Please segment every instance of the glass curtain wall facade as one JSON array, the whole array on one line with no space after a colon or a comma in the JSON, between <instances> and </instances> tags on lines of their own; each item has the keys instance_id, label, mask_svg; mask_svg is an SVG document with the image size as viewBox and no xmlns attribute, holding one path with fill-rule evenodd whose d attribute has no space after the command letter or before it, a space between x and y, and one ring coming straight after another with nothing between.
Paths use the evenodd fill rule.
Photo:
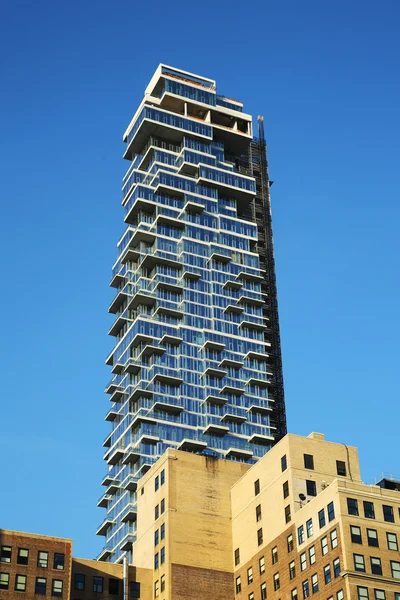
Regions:
<instances>
[{"instance_id":1,"label":"glass curtain wall facade","mask_svg":"<svg viewBox=\"0 0 400 600\"><path fill-rule=\"evenodd\" d=\"M263 196L263 174L252 133L251 116L244 113L242 102L217 95L215 81L160 65L145 91L145 96L125 134L126 150L124 157L131 162L123 180L122 199L126 229L117 245L117 259L113 267L111 285L117 293L108 311L116 316L108 333L115 338L115 344L106 362L112 367L112 378L106 388L111 404L105 419L111 423L111 431L104 442L107 471L102 483L106 489L97 505L106 508L106 517L96 532L105 536L105 545L98 559L114 562L131 553L136 531L136 482L169 447L253 463L286 433L280 360L279 331L273 323L270 312L269 288L266 284L269 266L260 257L259 246L265 226L257 216Z\"/></svg>"}]
</instances>

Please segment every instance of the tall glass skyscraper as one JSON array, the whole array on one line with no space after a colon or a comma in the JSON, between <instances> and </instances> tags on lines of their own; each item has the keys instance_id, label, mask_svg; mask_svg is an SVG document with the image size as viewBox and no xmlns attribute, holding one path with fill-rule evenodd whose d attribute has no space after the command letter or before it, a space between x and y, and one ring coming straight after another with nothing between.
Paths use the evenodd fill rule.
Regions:
<instances>
[{"instance_id":1,"label":"tall glass skyscraper","mask_svg":"<svg viewBox=\"0 0 400 600\"><path fill-rule=\"evenodd\" d=\"M136 529L136 482L169 447L253 463L287 432L285 415L269 192L270 188L262 121L259 117L259 138L253 138L251 116L244 112L242 102L217 94L215 81L160 64L146 89L144 97L124 135L126 146L124 158L131 161L122 184L122 201L126 229L117 245L117 259L113 267L111 284L117 291L109 310L116 317L108 333L115 338L115 345L106 362L112 367L112 378L106 389L112 403L105 419L111 423L111 431L104 442L107 471L102 483L107 489L97 505L107 508L107 516L96 532L105 536L105 546L98 559L115 562L131 551Z\"/></svg>"}]
</instances>

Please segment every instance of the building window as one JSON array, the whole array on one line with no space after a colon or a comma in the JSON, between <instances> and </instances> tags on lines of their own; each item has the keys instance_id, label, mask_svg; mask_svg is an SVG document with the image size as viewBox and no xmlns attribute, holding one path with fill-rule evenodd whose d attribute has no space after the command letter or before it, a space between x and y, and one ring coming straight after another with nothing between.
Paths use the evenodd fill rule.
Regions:
<instances>
[{"instance_id":1,"label":"building window","mask_svg":"<svg viewBox=\"0 0 400 600\"><path fill-rule=\"evenodd\" d=\"M314 545L310 547L308 551L309 555L309 559L310 565L314 564L316 562L316 558L315 547Z\"/></svg>"},{"instance_id":2,"label":"building window","mask_svg":"<svg viewBox=\"0 0 400 600\"><path fill-rule=\"evenodd\" d=\"M362 544L362 539L361 528L357 526L350 525L351 540L353 542L351 543Z\"/></svg>"},{"instance_id":3,"label":"building window","mask_svg":"<svg viewBox=\"0 0 400 600\"><path fill-rule=\"evenodd\" d=\"M312 593L314 593L318 592L319 587L318 586L318 577L317 573L316 573L312 575L311 580Z\"/></svg>"},{"instance_id":4,"label":"building window","mask_svg":"<svg viewBox=\"0 0 400 600\"><path fill-rule=\"evenodd\" d=\"M284 510L285 514L285 521L286 523L290 522L291 518L291 514L290 505L287 505Z\"/></svg>"},{"instance_id":5,"label":"building window","mask_svg":"<svg viewBox=\"0 0 400 600\"><path fill-rule=\"evenodd\" d=\"M283 483L283 498L287 498L289 495L289 486L288 481L287 481Z\"/></svg>"},{"instance_id":6,"label":"building window","mask_svg":"<svg viewBox=\"0 0 400 600\"><path fill-rule=\"evenodd\" d=\"M360 554L353 554L354 562L354 570L356 571L365 572L365 565L364 556Z\"/></svg>"},{"instance_id":7,"label":"building window","mask_svg":"<svg viewBox=\"0 0 400 600\"><path fill-rule=\"evenodd\" d=\"M305 454L304 455L304 468L312 470L314 470L314 460L313 455Z\"/></svg>"},{"instance_id":8,"label":"building window","mask_svg":"<svg viewBox=\"0 0 400 600\"><path fill-rule=\"evenodd\" d=\"M398 546L397 535L394 533L387 532L386 534L387 538L387 542L388 548L389 550L393 550L398 551Z\"/></svg>"},{"instance_id":9,"label":"building window","mask_svg":"<svg viewBox=\"0 0 400 600\"><path fill-rule=\"evenodd\" d=\"M157 530L159 529L155 530L154 535L154 546L157 546L159 542L159 530Z\"/></svg>"},{"instance_id":10,"label":"building window","mask_svg":"<svg viewBox=\"0 0 400 600\"><path fill-rule=\"evenodd\" d=\"M260 574L263 574L265 571L265 560L264 556L263 556L259 558L259 570Z\"/></svg>"},{"instance_id":11,"label":"building window","mask_svg":"<svg viewBox=\"0 0 400 600\"><path fill-rule=\"evenodd\" d=\"M338 558L333 561L333 566L334 576L335 578L339 577L341 569L340 568L340 559Z\"/></svg>"},{"instance_id":12,"label":"building window","mask_svg":"<svg viewBox=\"0 0 400 600\"><path fill-rule=\"evenodd\" d=\"M241 577L239 576L237 577L236 578L236 594L240 593L241 591Z\"/></svg>"},{"instance_id":13,"label":"building window","mask_svg":"<svg viewBox=\"0 0 400 600\"><path fill-rule=\"evenodd\" d=\"M8 546L2 545L0 548L0 562L5 563L10 563L11 561L12 552L12 548Z\"/></svg>"},{"instance_id":14,"label":"building window","mask_svg":"<svg viewBox=\"0 0 400 600\"><path fill-rule=\"evenodd\" d=\"M46 578L37 577L36 579L35 588L35 594L42 595L46 595Z\"/></svg>"},{"instance_id":15,"label":"building window","mask_svg":"<svg viewBox=\"0 0 400 600\"><path fill-rule=\"evenodd\" d=\"M344 593L342 589L340 590L336 593L336 600L344 600Z\"/></svg>"},{"instance_id":16,"label":"building window","mask_svg":"<svg viewBox=\"0 0 400 600\"><path fill-rule=\"evenodd\" d=\"M263 542L263 531L261 527L257 532L257 540L259 547Z\"/></svg>"},{"instance_id":17,"label":"building window","mask_svg":"<svg viewBox=\"0 0 400 600\"><path fill-rule=\"evenodd\" d=\"M248 599L249 600L254 600L254 594L252 591L250 594L249 592Z\"/></svg>"},{"instance_id":18,"label":"building window","mask_svg":"<svg viewBox=\"0 0 400 600\"><path fill-rule=\"evenodd\" d=\"M160 474L160 485L163 485L165 482L165 469L163 469Z\"/></svg>"},{"instance_id":19,"label":"building window","mask_svg":"<svg viewBox=\"0 0 400 600\"><path fill-rule=\"evenodd\" d=\"M276 591L280 589L280 580L279 573L275 573L273 577L274 591Z\"/></svg>"},{"instance_id":20,"label":"building window","mask_svg":"<svg viewBox=\"0 0 400 600\"><path fill-rule=\"evenodd\" d=\"M98 576L94 576L93 579L93 592L102 593L103 593L103 585L104 581L103 577Z\"/></svg>"},{"instance_id":21,"label":"building window","mask_svg":"<svg viewBox=\"0 0 400 600\"><path fill-rule=\"evenodd\" d=\"M391 561L390 560L392 577L396 579L400 579L400 562L395 561Z\"/></svg>"},{"instance_id":22,"label":"building window","mask_svg":"<svg viewBox=\"0 0 400 600\"><path fill-rule=\"evenodd\" d=\"M38 554L37 566L39 567L46 568L48 567L48 552L46 551L39 551Z\"/></svg>"},{"instance_id":23,"label":"building window","mask_svg":"<svg viewBox=\"0 0 400 600\"><path fill-rule=\"evenodd\" d=\"M253 571L252 567L249 567L247 570L247 579L249 586L253 581Z\"/></svg>"},{"instance_id":24,"label":"building window","mask_svg":"<svg viewBox=\"0 0 400 600\"><path fill-rule=\"evenodd\" d=\"M303 594L303 599L305 599L309 597L310 595L309 584L308 580L304 580L302 584Z\"/></svg>"},{"instance_id":25,"label":"building window","mask_svg":"<svg viewBox=\"0 0 400 600\"><path fill-rule=\"evenodd\" d=\"M277 547L275 547L271 550L272 562L273 565L277 563L278 561L278 551Z\"/></svg>"},{"instance_id":26,"label":"building window","mask_svg":"<svg viewBox=\"0 0 400 600\"><path fill-rule=\"evenodd\" d=\"M324 578L325 584L329 584L330 583L332 579L330 566L329 564L325 566L324 567Z\"/></svg>"},{"instance_id":27,"label":"building window","mask_svg":"<svg viewBox=\"0 0 400 600\"><path fill-rule=\"evenodd\" d=\"M295 561L291 561L289 564L289 572L290 580L294 579L296 575Z\"/></svg>"},{"instance_id":28,"label":"building window","mask_svg":"<svg viewBox=\"0 0 400 600\"><path fill-rule=\"evenodd\" d=\"M357 596L358 600L369 600L369 597L368 588L365 587L357 586Z\"/></svg>"},{"instance_id":29,"label":"building window","mask_svg":"<svg viewBox=\"0 0 400 600\"><path fill-rule=\"evenodd\" d=\"M261 505L257 505L256 508L256 520L257 522L261 520L262 516L261 511Z\"/></svg>"},{"instance_id":30,"label":"building window","mask_svg":"<svg viewBox=\"0 0 400 600\"><path fill-rule=\"evenodd\" d=\"M61 580L53 579L52 584L52 596L61 597L63 594L63 581Z\"/></svg>"},{"instance_id":31,"label":"building window","mask_svg":"<svg viewBox=\"0 0 400 600\"><path fill-rule=\"evenodd\" d=\"M0 590L8 590L9 586L9 573L0 573Z\"/></svg>"},{"instance_id":32,"label":"building window","mask_svg":"<svg viewBox=\"0 0 400 600\"><path fill-rule=\"evenodd\" d=\"M294 547L293 538L293 537L291 533L288 537L287 535L287 549L288 553L292 552Z\"/></svg>"},{"instance_id":33,"label":"building window","mask_svg":"<svg viewBox=\"0 0 400 600\"><path fill-rule=\"evenodd\" d=\"M155 519L156 521L159 517L159 505L156 505L155 508Z\"/></svg>"},{"instance_id":34,"label":"building window","mask_svg":"<svg viewBox=\"0 0 400 600\"><path fill-rule=\"evenodd\" d=\"M303 543L304 543L304 527L302 524L299 528L298 526L298 541L299 545Z\"/></svg>"},{"instance_id":35,"label":"building window","mask_svg":"<svg viewBox=\"0 0 400 600\"><path fill-rule=\"evenodd\" d=\"M308 538L312 536L313 534L313 524L312 519L310 519L306 521L306 526L307 536Z\"/></svg>"},{"instance_id":36,"label":"building window","mask_svg":"<svg viewBox=\"0 0 400 600\"><path fill-rule=\"evenodd\" d=\"M54 553L54 559L53 568L59 570L64 570L65 555L61 553Z\"/></svg>"},{"instance_id":37,"label":"building window","mask_svg":"<svg viewBox=\"0 0 400 600\"><path fill-rule=\"evenodd\" d=\"M338 530L334 529L330 532L331 545L332 549L336 548L338 544L337 537L337 531Z\"/></svg>"},{"instance_id":38,"label":"building window","mask_svg":"<svg viewBox=\"0 0 400 600\"><path fill-rule=\"evenodd\" d=\"M159 567L159 553L156 553L154 556L154 569L158 569Z\"/></svg>"},{"instance_id":39,"label":"building window","mask_svg":"<svg viewBox=\"0 0 400 600\"><path fill-rule=\"evenodd\" d=\"M327 554L329 549L328 546L328 540L326 536L324 536L321 540L321 547L322 555L326 555Z\"/></svg>"},{"instance_id":40,"label":"building window","mask_svg":"<svg viewBox=\"0 0 400 600\"><path fill-rule=\"evenodd\" d=\"M325 512L324 508L323 510L322 508L318 513L319 527L322 528L326 525Z\"/></svg>"},{"instance_id":41,"label":"building window","mask_svg":"<svg viewBox=\"0 0 400 600\"><path fill-rule=\"evenodd\" d=\"M156 580L154 583L154 596L156 599L159 595L159 580Z\"/></svg>"},{"instance_id":42,"label":"building window","mask_svg":"<svg viewBox=\"0 0 400 600\"><path fill-rule=\"evenodd\" d=\"M283 455L281 458L281 469L283 473L287 468L287 459L286 455Z\"/></svg>"},{"instance_id":43,"label":"building window","mask_svg":"<svg viewBox=\"0 0 400 600\"><path fill-rule=\"evenodd\" d=\"M316 482L312 480L306 480L306 494L309 496L316 496L317 494L316 486Z\"/></svg>"},{"instance_id":44,"label":"building window","mask_svg":"<svg viewBox=\"0 0 400 600\"><path fill-rule=\"evenodd\" d=\"M110 578L109 581L109 585L108 587L110 596L111 595L118 595L119 593L119 583L118 579L112 578Z\"/></svg>"},{"instance_id":45,"label":"building window","mask_svg":"<svg viewBox=\"0 0 400 600\"><path fill-rule=\"evenodd\" d=\"M375 519L374 506L372 502L367 501L363 501L364 513L365 518Z\"/></svg>"},{"instance_id":46,"label":"building window","mask_svg":"<svg viewBox=\"0 0 400 600\"><path fill-rule=\"evenodd\" d=\"M85 575L81 574L75 574L74 583L74 588L77 590L81 590L82 592L85 588Z\"/></svg>"},{"instance_id":47,"label":"building window","mask_svg":"<svg viewBox=\"0 0 400 600\"><path fill-rule=\"evenodd\" d=\"M165 511L165 499L162 499L160 505L160 514L163 514Z\"/></svg>"},{"instance_id":48,"label":"building window","mask_svg":"<svg viewBox=\"0 0 400 600\"><path fill-rule=\"evenodd\" d=\"M160 581L160 590L161 592L165 591L165 575L162 575ZM164 483L163 481L162 483ZM163 474L163 471L162 472Z\"/></svg>"},{"instance_id":49,"label":"building window","mask_svg":"<svg viewBox=\"0 0 400 600\"><path fill-rule=\"evenodd\" d=\"M130 587L129 585L130 593L130 598L139 599L140 597L140 582L138 582L132 581L134 582L130 582Z\"/></svg>"},{"instance_id":50,"label":"building window","mask_svg":"<svg viewBox=\"0 0 400 600\"><path fill-rule=\"evenodd\" d=\"M343 461L336 460L336 465L337 475L346 477L346 463Z\"/></svg>"},{"instance_id":51,"label":"building window","mask_svg":"<svg viewBox=\"0 0 400 600\"><path fill-rule=\"evenodd\" d=\"M156 492L159 488L159 476L156 476L155 479L155 490Z\"/></svg>"},{"instance_id":52,"label":"building window","mask_svg":"<svg viewBox=\"0 0 400 600\"><path fill-rule=\"evenodd\" d=\"M27 577L24 575L19 575L17 574L15 578L15 591L24 592L26 591L26 583Z\"/></svg>"},{"instance_id":53,"label":"building window","mask_svg":"<svg viewBox=\"0 0 400 600\"><path fill-rule=\"evenodd\" d=\"M266 582L263 582L260 587L261 596L261 600L266 600L267 598L267 589Z\"/></svg>"},{"instance_id":54,"label":"building window","mask_svg":"<svg viewBox=\"0 0 400 600\"><path fill-rule=\"evenodd\" d=\"M260 492L260 482L258 478L254 483L254 488L255 496L259 494Z\"/></svg>"},{"instance_id":55,"label":"building window","mask_svg":"<svg viewBox=\"0 0 400 600\"><path fill-rule=\"evenodd\" d=\"M384 505L382 506L383 512L383 516L385 521L388 522L394 522L394 513L393 508L392 506Z\"/></svg>"},{"instance_id":56,"label":"building window","mask_svg":"<svg viewBox=\"0 0 400 600\"><path fill-rule=\"evenodd\" d=\"M329 522L333 520L335 517L334 503L332 502L330 502L327 507L328 519Z\"/></svg>"},{"instance_id":57,"label":"building window","mask_svg":"<svg viewBox=\"0 0 400 600\"><path fill-rule=\"evenodd\" d=\"M386 600L386 595L384 590L374 589L375 600Z\"/></svg>"},{"instance_id":58,"label":"building window","mask_svg":"<svg viewBox=\"0 0 400 600\"><path fill-rule=\"evenodd\" d=\"M163 547L162 549L161 547L160 556L160 561L162 565L165 561L165 547Z\"/></svg>"},{"instance_id":59,"label":"building window","mask_svg":"<svg viewBox=\"0 0 400 600\"><path fill-rule=\"evenodd\" d=\"M355 499L351 498L347 498L347 502L348 512L349 515L357 516L359 515L358 506L358 501Z\"/></svg>"},{"instance_id":60,"label":"building window","mask_svg":"<svg viewBox=\"0 0 400 600\"><path fill-rule=\"evenodd\" d=\"M377 530L373 529L367 529L367 535L368 545L374 547L379 547L378 535Z\"/></svg>"},{"instance_id":61,"label":"building window","mask_svg":"<svg viewBox=\"0 0 400 600\"><path fill-rule=\"evenodd\" d=\"M163 523L160 528L160 538L162 541L165 537L165 523Z\"/></svg>"},{"instance_id":62,"label":"building window","mask_svg":"<svg viewBox=\"0 0 400 600\"><path fill-rule=\"evenodd\" d=\"M307 563L306 552L302 552L304 553L300 554L300 565L301 571L304 571L307 567Z\"/></svg>"},{"instance_id":63,"label":"building window","mask_svg":"<svg viewBox=\"0 0 400 600\"><path fill-rule=\"evenodd\" d=\"M240 552L238 547L234 552L234 558L235 566L239 565L240 561Z\"/></svg>"},{"instance_id":64,"label":"building window","mask_svg":"<svg viewBox=\"0 0 400 600\"><path fill-rule=\"evenodd\" d=\"M28 564L29 550L27 549L22 548L18 548L17 560L17 564L26 565Z\"/></svg>"},{"instance_id":65,"label":"building window","mask_svg":"<svg viewBox=\"0 0 400 600\"><path fill-rule=\"evenodd\" d=\"M291 600L298 600L298 597L297 588L295 588L291 590Z\"/></svg>"},{"instance_id":66,"label":"building window","mask_svg":"<svg viewBox=\"0 0 400 600\"><path fill-rule=\"evenodd\" d=\"M376 557L370 557L371 569L372 574L378 575L382 575L382 569L381 562L380 558Z\"/></svg>"}]
</instances>

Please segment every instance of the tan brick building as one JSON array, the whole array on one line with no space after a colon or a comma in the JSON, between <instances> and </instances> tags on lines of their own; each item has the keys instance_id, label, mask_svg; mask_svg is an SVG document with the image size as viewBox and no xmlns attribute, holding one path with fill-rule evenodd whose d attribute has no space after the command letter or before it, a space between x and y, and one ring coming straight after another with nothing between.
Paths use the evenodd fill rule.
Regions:
<instances>
[{"instance_id":1,"label":"tan brick building","mask_svg":"<svg viewBox=\"0 0 400 600\"><path fill-rule=\"evenodd\" d=\"M145 600L304 600L400 600L400 483L385 479L378 485L364 485L361 480L357 450L344 444L326 442L322 434L312 433L307 438L288 434L254 466L241 463L169 449L138 483L138 502L137 540L133 546L134 565L118 564L71 558L72 542L68 540L0 530L0 600L33 599L58 596L73 600L104 600L138 598Z\"/></svg>"}]
</instances>

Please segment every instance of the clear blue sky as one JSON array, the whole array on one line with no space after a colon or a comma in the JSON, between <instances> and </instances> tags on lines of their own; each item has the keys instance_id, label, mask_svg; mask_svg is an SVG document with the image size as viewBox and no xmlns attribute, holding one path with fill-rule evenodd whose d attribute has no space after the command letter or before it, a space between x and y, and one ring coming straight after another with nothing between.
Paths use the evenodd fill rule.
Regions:
<instances>
[{"instance_id":1,"label":"clear blue sky","mask_svg":"<svg viewBox=\"0 0 400 600\"><path fill-rule=\"evenodd\" d=\"M364 481L371 482L382 470L400 472L399 443L399 217L400 3L396 0L281 1L225 2L139 2L92 0L81 2L3 0L0 23L0 170L1 215L0 220L2 383L0 422L1 463L0 526L75 538L75 555L94 557L103 543L94 533L104 514L95 505L102 492L100 481L105 471L101 445L109 426L103 419L110 403L102 391L111 375L103 362L112 345L106 334L112 318L106 312L113 293L108 286L118 238L123 229L120 183L125 167L121 137L157 64L162 62L217 79L219 92L244 100L247 112L264 115L272 179L274 227L289 431L306 435L313 430L325 432L328 439L359 446Z\"/></svg>"}]
</instances>

